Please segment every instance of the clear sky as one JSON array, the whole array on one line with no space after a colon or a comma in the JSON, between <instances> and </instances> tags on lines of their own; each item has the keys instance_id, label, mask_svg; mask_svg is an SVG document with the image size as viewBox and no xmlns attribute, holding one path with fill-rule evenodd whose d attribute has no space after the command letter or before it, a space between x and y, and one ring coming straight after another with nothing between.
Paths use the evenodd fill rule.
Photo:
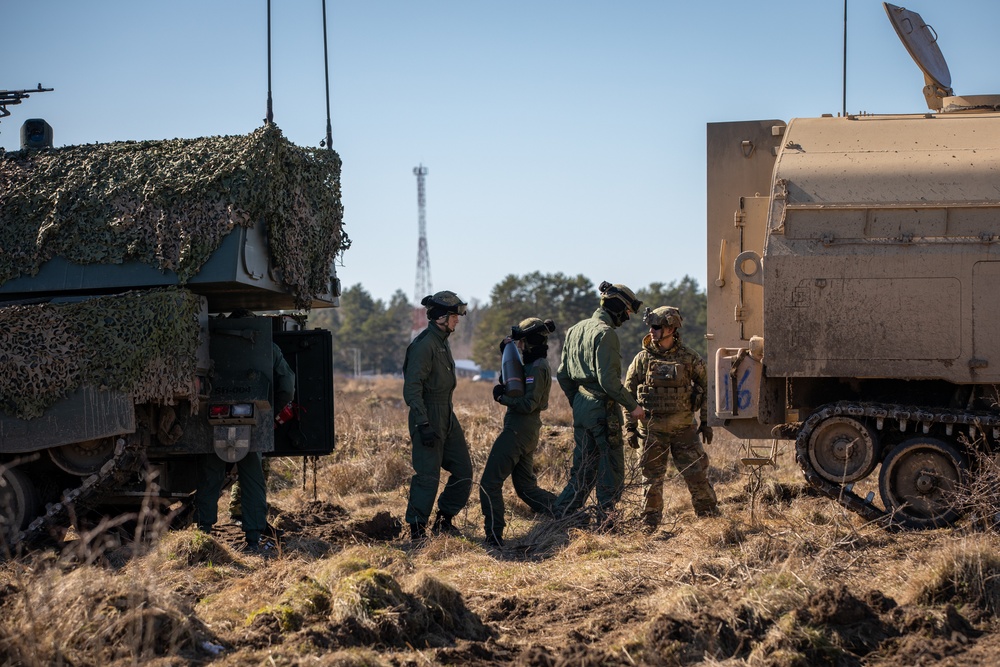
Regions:
<instances>
[{"instance_id":1,"label":"clear sky","mask_svg":"<svg viewBox=\"0 0 1000 667\"><path fill-rule=\"evenodd\" d=\"M398 288L414 298L418 237L415 165L426 165L428 247L433 288L483 302L507 273L558 272L641 287L691 276L705 286L705 123L837 114L842 108L843 0L717 0L713 2L646 0L327 0L331 106L334 146L342 158L345 219L353 244L337 270L345 286L361 283L374 297L386 299ZM18 150L20 125L26 118L44 118L53 126L56 146L94 142L244 134L263 124L267 94L266 0L0 0L0 90L52 86L56 91L32 96L0 122L0 147ZM272 5L272 80L274 120L292 142L316 147L326 133L321 0L273 0ZM900 44L878 0L848 0L847 111L924 113L923 76ZM1000 5L996 0L918 0L906 7L919 13L937 31L957 95L1000 93L995 47Z\"/></svg>"}]
</instances>

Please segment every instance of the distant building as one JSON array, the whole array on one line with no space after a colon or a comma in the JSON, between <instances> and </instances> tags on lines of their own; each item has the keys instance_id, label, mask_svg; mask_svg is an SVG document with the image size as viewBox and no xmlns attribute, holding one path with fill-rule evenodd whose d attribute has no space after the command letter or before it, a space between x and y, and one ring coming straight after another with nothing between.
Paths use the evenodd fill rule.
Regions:
<instances>
[{"instance_id":1,"label":"distant building","mask_svg":"<svg viewBox=\"0 0 1000 667\"><path fill-rule=\"evenodd\" d=\"M468 359L459 359L455 361L456 369L456 376L458 377L471 378L481 373L481 370L478 364Z\"/></svg>"}]
</instances>

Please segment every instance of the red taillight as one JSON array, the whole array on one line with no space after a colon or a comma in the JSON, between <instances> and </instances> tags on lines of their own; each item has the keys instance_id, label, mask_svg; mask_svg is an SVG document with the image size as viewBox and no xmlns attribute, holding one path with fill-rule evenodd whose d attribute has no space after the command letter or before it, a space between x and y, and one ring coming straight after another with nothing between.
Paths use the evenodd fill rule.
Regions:
<instances>
[{"instance_id":1,"label":"red taillight","mask_svg":"<svg viewBox=\"0 0 1000 667\"><path fill-rule=\"evenodd\" d=\"M224 418L229 417L230 413L230 405L209 405L209 418Z\"/></svg>"}]
</instances>

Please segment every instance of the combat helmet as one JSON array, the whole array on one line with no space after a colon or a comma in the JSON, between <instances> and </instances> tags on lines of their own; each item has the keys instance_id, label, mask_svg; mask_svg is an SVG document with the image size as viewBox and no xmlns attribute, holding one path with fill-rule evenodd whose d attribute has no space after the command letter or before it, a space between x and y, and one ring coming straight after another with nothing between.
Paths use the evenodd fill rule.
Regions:
<instances>
[{"instance_id":1,"label":"combat helmet","mask_svg":"<svg viewBox=\"0 0 1000 667\"><path fill-rule=\"evenodd\" d=\"M528 345L532 346L546 343L547 336L555 330L555 323L550 319L542 320L536 317L530 317L523 320L518 324L511 328L511 340L518 340L524 339Z\"/></svg>"},{"instance_id":2,"label":"combat helmet","mask_svg":"<svg viewBox=\"0 0 1000 667\"><path fill-rule=\"evenodd\" d=\"M444 290L431 295L426 296L421 301L421 305L427 309L427 316L428 320L436 320L448 314L453 313L463 316L467 313L467 304L460 299L454 292L448 290Z\"/></svg>"},{"instance_id":3,"label":"combat helmet","mask_svg":"<svg viewBox=\"0 0 1000 667\"><path fill-rule=\"evenodd\" d=\"M646 308L643 315L643 321L647 326L654 327L660 327L664 326L677 330L681 328L683 320L679 310L675 307L667 306L662 306L655 309Z\"/></svg>"},{"instance_id":4,"label":"combat helmet","mask_svg":"<svg viewBox=\"0 0 1000 667\"><path fill-rule=\"evenodd\" d=\"M641 301L637 299L633 291L625 285L619 284L612 284L604 280L599 286L601 296L600 307L611 314L616 321L616 326L628 320L630 312L636 313L642 305Z\"/></svg>"}]
</instances>

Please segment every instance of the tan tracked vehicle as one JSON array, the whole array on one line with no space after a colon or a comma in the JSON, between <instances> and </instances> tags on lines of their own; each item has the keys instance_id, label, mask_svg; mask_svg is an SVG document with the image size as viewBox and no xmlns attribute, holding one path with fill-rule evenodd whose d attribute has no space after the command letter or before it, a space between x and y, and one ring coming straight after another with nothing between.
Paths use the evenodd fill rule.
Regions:
<instances>
[{"instance_id":1,"label":"tan tracked vehicle","mask_svg":"<svg viewBox=\"0 0 1000 667\"><path fill-rule=\"evenodd\" d=\"M711 359L711 421L743 439L795 438L796 459L812 486L864 516L914 528L948 525L964 513L960 486L1000 441L1000 309L996 304L1000 282L1000 95L956 97L935 33L918 14L886 3L885 10L907 49L924 72L929 113L810 118L710 124L708 128L708 348ZM871 492L857 493L866 482Z\"/></svg>"},{"instance_id":2,"label":"tan tracked vehicle","mask_svg":"<svg viewBox=\"0 0 1000 667\"><path fill-rule=\"evenodd\" d=\"M339 157L331 150L303 149L286 141L277 127L269 124L247 136L101 144L0 152L0 535L8 546L60 531L87 514L101 516L124 509L182 507L194 491L199 457L212 454L234 463L251 452L285 456L311 456L330 453L334 447L331 333L301 328L304 309L338 306L339 285L332 262L350 244L342 228ZM290 418L277 425L273 383L275 344L296 374L295 405ZM240 311L283 311L280 315L257 317Z\"/></svg>"}]
</instances>

